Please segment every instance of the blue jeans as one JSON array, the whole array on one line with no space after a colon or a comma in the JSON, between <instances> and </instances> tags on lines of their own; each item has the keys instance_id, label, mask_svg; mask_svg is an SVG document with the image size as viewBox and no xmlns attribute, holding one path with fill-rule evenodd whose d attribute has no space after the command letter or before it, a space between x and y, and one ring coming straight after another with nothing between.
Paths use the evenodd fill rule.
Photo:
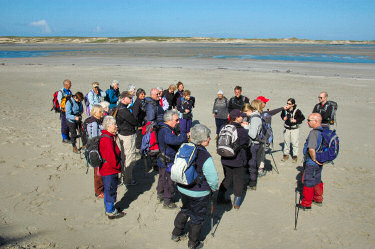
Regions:
<instances>
[{"instance_id":1,"label":"blue jeans","mask_svg":"<svg viewBox=\"0 0 375 249\"><path fill-rule=\"evenodd\" d=\"M114 209L114 204L116 201L117 196L118 178L118 174L114 174L112 175L107 175L102 177L103 181L104 189L104 200L105 208L107 213L111 213L114 212L115 208Z\"/></svg>"}]
</instances>

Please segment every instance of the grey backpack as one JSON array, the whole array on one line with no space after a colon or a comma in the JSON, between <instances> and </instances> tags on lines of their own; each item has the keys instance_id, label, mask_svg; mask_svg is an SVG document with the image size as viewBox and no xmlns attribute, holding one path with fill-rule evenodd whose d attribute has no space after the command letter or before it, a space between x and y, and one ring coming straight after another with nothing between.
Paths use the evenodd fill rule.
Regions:
<instances>
[{"instance_id":1,"label":"grey backpack","mask_svg":"<svg viewBox=\"0 0 375 249\"><path fill-rule=\"evenodd\" d=\"M220 132L217 141L217 152L220 156L225 157L235 157L237 153L240 148L239 140L237 130L235 126L228 124L223 127Z\"/></svg>"}]
</instances>

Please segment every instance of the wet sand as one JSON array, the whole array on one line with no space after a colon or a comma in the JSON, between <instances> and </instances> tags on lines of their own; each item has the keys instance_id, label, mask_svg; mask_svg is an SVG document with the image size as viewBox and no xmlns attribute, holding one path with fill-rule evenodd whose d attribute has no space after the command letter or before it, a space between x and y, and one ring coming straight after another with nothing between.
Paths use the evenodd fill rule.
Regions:
<instances>
[{"instance_id":1,"label":"wet sand","mask_svg":"<svg viewBox=\"0 0 375 249\"><path fill-rule=\"evenodd\" d=\"M127 190L123 185L118 190L118 200L127 213L126 217L110 222L104 214L103 201L94 197L93 184L93 169L86 175L86 162L71 152L71 146L61 143L60 122L57 114L50 112L52 93L62 87L62 82L66 77L72 80L72 90L86 93L90 88L91 82L98 81L105 90L113 79L120 80L120 89L124 90L130 82L145 89L147 94L152 87L163 86L182 81L197 99L196 107L193 111L194 119L208 126L214 133L215 125L211 113L213 101L218 89L222 89L228 98L232 96L234 85L242 85L244 94L252 99L261 94L271 99L267 107L273 109L284 105L289 97L295 97L298 106L306 116L311 112L320 91L325 90L329 93L329 98L338 102L337 129L341 144L340 154L334 165L326 165L323 171L324 191L324 207L313 206L312 212L299 212L298 230L294 232L294 209L296 181L300 174L301 160L296 164L291 161L282 163L282 122L278 115L273 118L273 126L275 137L273 155L276 166L270 154L266 156L268 170L275 166L281 174L271 171L259 180L257 192L247 192L239 212L215 205L215 223L217 227L214 238L209 233L209 221L205 225L202 238L206 248L299 248L304 245L314 248L375 248L375 214L374 175L375 119L373 115L375 108L375 65L367 64L309 63L197 58L190 56L133 56L120 52L111 54L77 55L61 55L48 57L0 59L0 104L2 115L0 126L0 161L2 172L0 179L0 244L6 248L131 248L187 248L187 240L176 243L170 240L174 217L179 210L165 210L156 200L156 186L157 176L151 172L145 173L143 161L138 162L135 174L139 184ZM215 144L211 143L208 149L213 157L221 181L223 177L220 159L215 152ZM305 122L300 131L300 154L309 129ZM38 49L46 50L51 48L37 45ZM152 50L160 49L157 44Z\"/></svg>"}]
</instances>

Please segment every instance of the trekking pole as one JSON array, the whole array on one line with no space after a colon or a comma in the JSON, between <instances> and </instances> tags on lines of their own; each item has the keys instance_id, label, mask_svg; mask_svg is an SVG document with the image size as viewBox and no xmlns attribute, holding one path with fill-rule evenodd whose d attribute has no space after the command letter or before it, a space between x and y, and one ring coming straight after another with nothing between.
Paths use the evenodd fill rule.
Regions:
<instances>
[{"instance_id":1,"label":"trekking pole","mask_svg":"<svg viewBox=\"0 0 375 249\"><path fill-rule=\"evenodd\" d=\"M213 212L214 208L213 203L213 198L211 193L211 199L210 197L211 201L211 229L210 229L212 237L214 237L214 232L212 231L213 229Z\"/></svg>"},{"instance_id":2,"label":"trekking pole","mask_svg":"<svg viewBox=\"0 0 375 249\"><path fill-rule=\"evenodd\" d=\"M271 164L272 169L276 171L277 173L278 174L279 174L279 170L278 169L274 158L272 152L272 148L268 148L270 149L270 154L273 160L275 166L274 166Z\"/></svg>"},{"instance_id":3,"label":"trekking pole","mask_svg":"<svg viewBox=\"0 0 375 249\"><path fill-rule=\"evenodd\" d=\"M299 211L299 206L298 208L297 204L300 204L300 197L298 201L297 199L298 193L298 188L296 188L295 191L295 225L294 230L297 230L297 226Z\"/></svg>"}]
</instances>

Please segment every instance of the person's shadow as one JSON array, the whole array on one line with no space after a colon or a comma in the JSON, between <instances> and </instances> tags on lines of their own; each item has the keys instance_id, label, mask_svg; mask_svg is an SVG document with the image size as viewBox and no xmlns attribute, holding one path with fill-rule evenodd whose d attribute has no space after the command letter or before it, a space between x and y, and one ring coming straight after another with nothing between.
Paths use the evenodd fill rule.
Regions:
<instances>
[{"instance_id":1,"label":"person's shadow","mask_svg":"<svg viewBox=\"0 0 375 249\"><path fill-rule=\"evenodd\" d=\"M133 170L133 175L134 177L137 181L137 185L131 186L127 186L127 190L123 197L115 205L116 208L121 211L125 209L129 208L130 204L134 201L141 195L145 192L150 190L155 180L155 175L158 174L156 171L148 172L149 168L144 159L139 159L136 163Z\"/></svg>"},{"instance_id":2,"label":"person's shadow","mask_svg":"<svg viewBox=\"0 0 375 249\"><path fill-rule=\"evenodd\" d=\"M298 172L296 176L297 185L295 189L296 194L298 192L300 197L299 200L295 200L299 202L302 199L303 195L303 174L304 170L303 166L297 166L296 168Z\"/></svg>"}]
</instances>

